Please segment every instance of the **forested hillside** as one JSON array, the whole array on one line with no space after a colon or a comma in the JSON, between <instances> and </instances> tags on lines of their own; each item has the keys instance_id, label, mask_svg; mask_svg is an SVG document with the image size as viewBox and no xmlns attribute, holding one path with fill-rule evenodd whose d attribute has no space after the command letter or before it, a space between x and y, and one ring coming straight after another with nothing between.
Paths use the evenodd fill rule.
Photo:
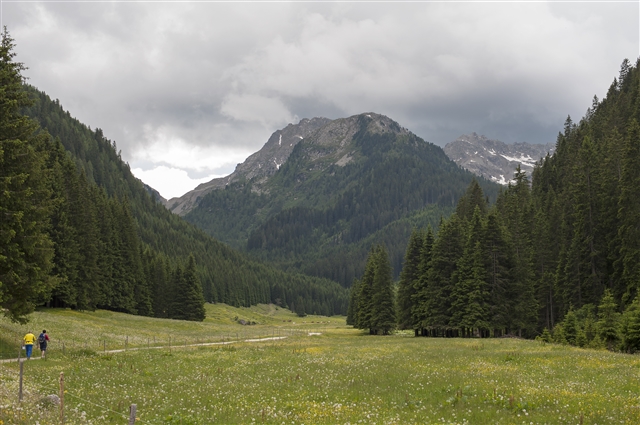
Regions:
<instances>
[{"instance_id":1,"label":"forested hillside","mask_svg":"<svg viewBox=\"0 0 640 425\"><path fill-rule=\"evenodd\" d=\"M0 302L12 318L20 320L37 305L45 303L82 309L106 308L138 314L178 317L176 301L195 285L201 285L199 296L211 302L223 302L238 306L274 302L284 305L299 299L304 301L308 313L332 314L347 311L345 290L331 281L285 273L255 261L251 261L169 212L153 198L121 159L115 144L104 137L100 129L93 130L74 119L44 93L23 84L22 64L13 62L13 42L5 30L0 53L1 91L0 161L0 211L6 219L2 220L0 263Z\"/></svg>"},{"instance_id":2,"label":"forested hillside","mask_svg":"<svg viewBox=\"0 0 640 425\"><path fill-rule=\"evenodd\" d=\"M531 183L525 173L517 172L514 183L500 193L494 206L488 207L479 185L472 184L452 216L444 221L436 235L430 230L414 232L408 247L398 290L398 323L400 327L431 335L502 335L507 333L531 336L543 334L545 338L582 346L589 345L636 351L640 349L640 302L637 295L640 282L640 83L640 70L625 61L603 101L595 98L585 117L577 124L567 119L563 132L558 135L555 154L547 157L535 168ZM364 289L370 282L365 275L359 289L353 292L350 319L356 326L370 328L366 316L370 298Z\"/></svg>"},{"instance_id":3,"label":"forested hillside","mask_svg":"<svg viewBox=\"0 0 640 425\"><path fill-rule=\"evenodd\" d=\"M335 280L347 287L363 270L371 243L384 243L390 251L393 270L399 274L405 246L413 228L430 224L436 228L441 218L449 215L473 176L448 159L442 149L421 139L385 116L370 113L332 121L298 143L285 163L271 177L241 181L207 194L185 218L218 238L238 248L244 248L255 257L285 268ZM480 181L487 195L494 201L499 186L484 180Z\"/></svg>"}]
</instances>

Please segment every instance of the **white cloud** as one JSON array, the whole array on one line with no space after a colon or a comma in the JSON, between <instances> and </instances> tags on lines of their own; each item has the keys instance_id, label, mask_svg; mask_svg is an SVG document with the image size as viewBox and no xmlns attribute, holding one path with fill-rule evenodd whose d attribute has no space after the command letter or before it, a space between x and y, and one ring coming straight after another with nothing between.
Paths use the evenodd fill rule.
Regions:
<instances>
[{"instance_id":1,"label":"white cloud","mask_svg":"<svg viewBox=\"0 0 640 425\"><path fill-rule=\"evenodd\" d=\"M258 122L267 128L273 128L285 125L293 121L293 116L280 99L267 97L253 94L245 94L241 95L233 94L229 94L223 101L220 109L222 114L231 118L239 121Z\"/></svg>"},{"instance_id":2,"label":"white cloud","mask_svg":"<svg viewBox=\"0 0 640 425\"><path fill-rule=\"evenodd\" d=\"M154 128L150 126L145 126L143 132L146 143L137 147L132 153L130 160L134 167L141 168L149 167L149 164L161 164L169 167L190 170L192 174L228 174L234 169L236 164L240 163L253 152L241 146L236 146L230 142L225 144L219 143L213 143L205 146L192 144L185 140L175 136L178 132L171 128L166 127Z\"/></svg>"},{"instance_id":3,"label":"white cloud","mask_svg":"<svg viewBox=\"0 0 640 425\"><path fill-rule=\"evenodd\" d=\"M161 166L200 176L232 171L234 166L263 145L272 132L301 117L324 116L334 118L369 111L386 114L425 139L442 145L471 130L507 142L552 142L568 113L578 120L590 104L594 93L602 98L623 59L638 57L638 3L294 3L91 3L37 3L3 3L2 18L17 43L17 59L27 64L29 82L59 100L72 115L116 141L125 159L141 170L154 170Z\"/></svg>"},{"instance_id":4,"label":"white cloud","mask_svg":"<svg viewBox=\"0 0 640 425\"><path fill-rule=\"evenodd\" d=\"M155 189L167 200L174 197L178 197L193 189L200 184L210 181L215 178L223 176L221 175L213 174L200 178L191 178L186 171L182 169L164 166L157 166L151 169L144 170L140 168L133 168L132 173L138 178Z\"/></svg>"}]
</instances>

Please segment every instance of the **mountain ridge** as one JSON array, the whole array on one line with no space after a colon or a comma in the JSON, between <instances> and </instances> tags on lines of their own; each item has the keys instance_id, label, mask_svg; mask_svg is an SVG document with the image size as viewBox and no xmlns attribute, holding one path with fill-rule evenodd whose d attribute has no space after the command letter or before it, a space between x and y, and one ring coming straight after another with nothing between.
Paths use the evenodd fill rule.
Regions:
<instances>
[{"instance_id":1,"label":"mountain ridge","mask_svg":"<svg viewBox=\"0 0 640 425\"><path fill-rule=\"evenodd\" d=\"M285 128L277 130L272 134L260 150L252 154L242 163L237 165L235 170L230 175L212 180L199 185L194 189L180 196L169 199L164 202L169 210L178 215L185 215L198 204L200 199L212 190L222 189L229 184L244 179L252 179L256 177L267 177L275 173L287 159L297 143L313 131L330 122L330 119L320 117L301 119L298 124L288 124Z\"/></svg>"},{"instance_id":2,"label":"mountain ridge","mask_svg":"<svg viewBox=\"0 0 640 425\"><path fill-rule=\"evenodd\" d=\"M549 153L553 153L555 149L555 143L541 144L531 144L524 142L520 142L513 144L506 144L498 140L489 139L485 136L474 132L470 134L461 136L444 146L444 150L448 157L462 167L477 175L506 186L511 180L516 168L520 164L521 170L531 176L536 162L545 157Z\"/></svg>"}]
</instances>

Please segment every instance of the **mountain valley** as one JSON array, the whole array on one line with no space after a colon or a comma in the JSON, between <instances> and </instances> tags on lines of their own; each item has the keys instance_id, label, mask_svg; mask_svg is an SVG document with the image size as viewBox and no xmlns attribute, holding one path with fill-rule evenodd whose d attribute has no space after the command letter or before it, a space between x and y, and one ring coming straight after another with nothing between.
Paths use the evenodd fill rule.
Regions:
<instances>
[{"instance_id":1,"label":"mountain valley","mask_svg":"<svg viewBox=\"0 0 640 425\"><path fill-rule=\"evenodd\" d=\"M256 258L278 265L286 270L294 270L335 280L347 287L362 271L367 253L374 243L384 243L389 249L395 273L399 273L406 243L414 227L438 226L440 219L449 215L474 176L447 158L442 149L423 140L388 117L372 112L332 121L316 118L274 132L263 148L237 167L232 176L206 183L208 193L198 198L196 192L183 195L180 202L169 201L171 210L184 213L185 219L235 248L246 251ZM477 178L490 199L495 199L498 186L481 178ZM302 130L309 133L301 139Z\"/></svg>"}]
</instances>

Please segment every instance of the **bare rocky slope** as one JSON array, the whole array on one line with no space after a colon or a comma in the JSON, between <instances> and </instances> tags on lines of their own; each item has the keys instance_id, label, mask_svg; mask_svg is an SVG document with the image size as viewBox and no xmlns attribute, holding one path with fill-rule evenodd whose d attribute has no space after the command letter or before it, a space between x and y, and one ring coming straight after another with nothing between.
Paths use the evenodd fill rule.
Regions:
<instances>
[{"instance_id":1,"label":"bare rocky slope","mask_svg":"<svg viewBox=\"0 0 640 425\"><path fill-rule=\"evenodd\" d=\"M180 215L185 215L197 205L204 195L216 189L221 189L231 183L245 179L250 180L256 177L258 182L274 174L288 158L298 142L316 130L333 121L327 118L316 117L311 119L303 119L297 124L290 124L284 128L273 133L261 149L247 158L243 163L238 165L233 173L228 176L211 180L198 186L193 190L179 197L172 198L164 202L165 206L174 213Z\"/></svg>"},{"instance_id":2,"label":"bare rocky slope","mask_svg":"<svg viewBox=\"0 0 640 425\"><path fill-rule=\"evenodd\" d=\"M477 175L505 186L511 180L518 165L530 176L536 162L543 158L549 153L553 153L556 144L550 143L544 145L540 144L518 143L509 145L497 140L492 140L482 135L478 135L474 132L469 135L463 135L454 141L447 144L444 149L446 155L460 166Z\"/></svg>"}]
</instances>

